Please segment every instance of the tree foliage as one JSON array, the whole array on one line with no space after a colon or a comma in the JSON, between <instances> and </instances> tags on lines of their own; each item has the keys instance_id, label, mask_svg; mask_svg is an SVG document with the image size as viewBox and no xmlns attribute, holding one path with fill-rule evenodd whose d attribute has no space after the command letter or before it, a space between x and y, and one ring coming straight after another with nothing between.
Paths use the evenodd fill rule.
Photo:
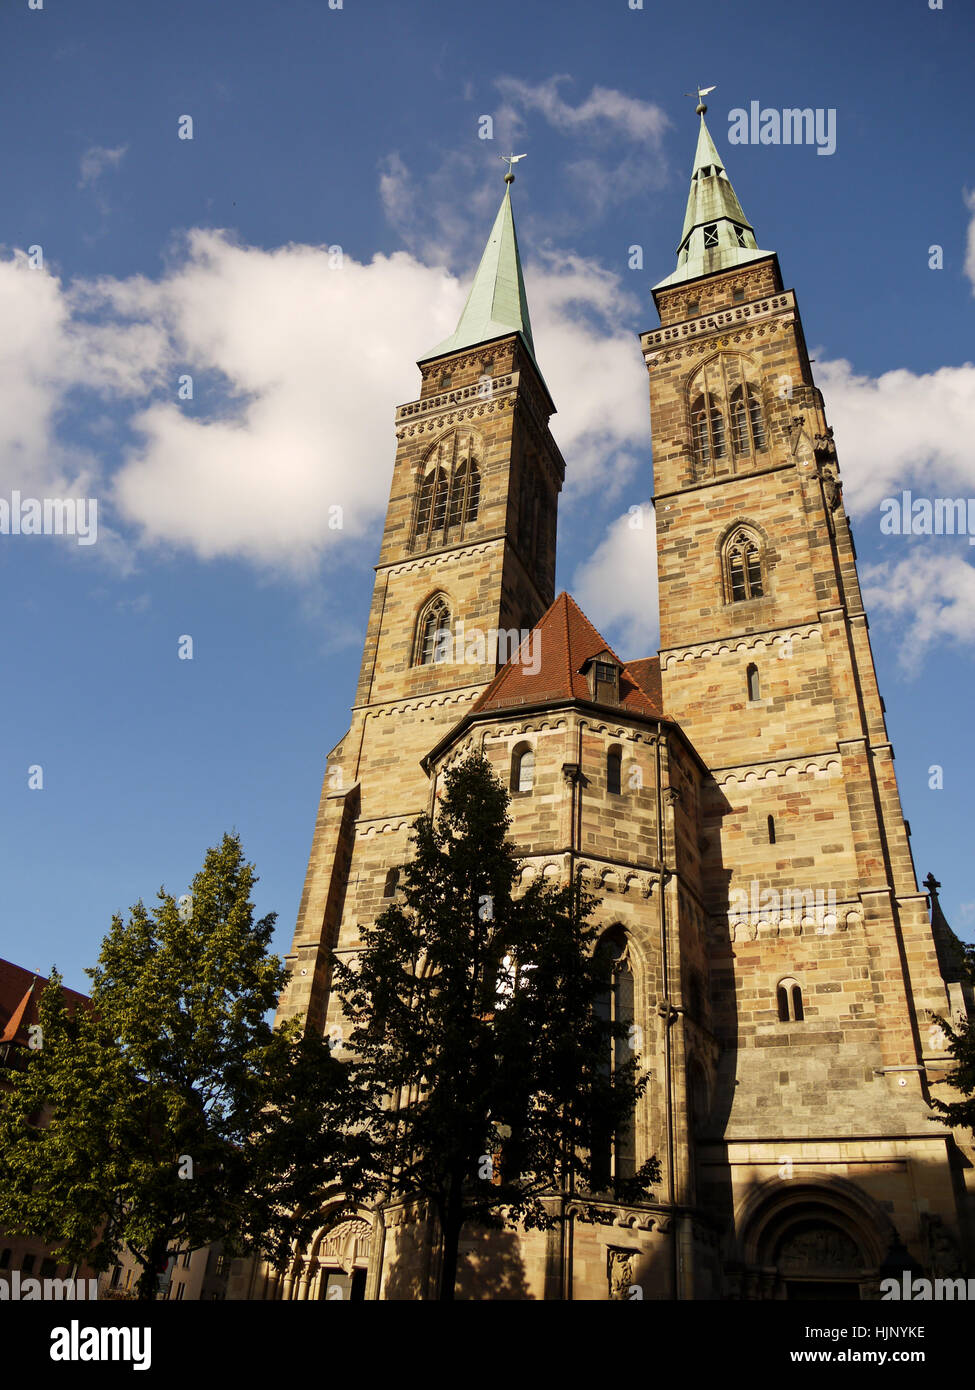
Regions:
<instances>
[{"instance_id":1,"label":"tree foliage","mask_svg":"<svg viewBox=\"0 0 975 1390\"><path fill-rule=\"evenodd\" d=\"M953 1023L942 1017L935 1018L947 1037L947 1052L954 1058L956 1066L945 1078L947 1084L961 1093L963 1100L948 1103L932 1098L931 1104L949 1126L966 1128L975 1133L975 1015ZM964 973L968 981L975 985L975 943L959 943L964 953Z\"/></svg>"},{"instance_id":2,"label":"tree foliage","mask_svg":"<svg viewBox=\"0 0 975 1390\"><path fill-rule=\"evenodd\" d=\"M625 1063L610 1068L613 1040L627 1034L625 1022L612 1023L597 1007L610 985L608 960L596 947L598 931L590 919L597 900L575 884L556 886L537 880L517 895L518 857L508 839L508 795L479 753L446 773L436 816L421 816L413 825L415 853L402 875L402 896L362 931L355 963L337 963L339 989L352 1030L348 1042L357 1084L370 1109L362 1124L370 1139L375 1183L385 1180L387 1196L426 1197L438 1212L443 1242L441 1298L453 1297L458 1236L465 1220L493 1225L518 1219L529 1227L550 1228L559 1219L552 1195L576 1191L637 1201L659 1177L654 1158L626 1181L612 1182L601 1160L612 1135L626 1125L647 1081L633 1053Z\"/></svg>"},{"instance_id":3,"label":"tree foliage","mask_svg":"<svg viewBox=\"0 0 975 1390\"><path fill-rule=\"evenodd\" d=\"M355 1101L347 1085L348 1067L332 1056L326 1041L304 1036L298 1021L274 1030L266 1020L287 975L269 948L275 913L255 921L250 894L256 879L236 836L226 835L220 847L210 849L188 895L177 901L162 889L152 912L139 901L125 922L116 914L91 977L91 1007L69 1014L56 970L39 1002L40 1048L25 1053L26 1065L11 1070L9 1086L0 1089L0 1224L51 1241L60 1256L105 1270L126 1243L142 1266L138 1296L153 1298L159 1271L178 1245L194 1249L219 1238L231 1254L263 1246L279 1262L314 1223L321 1193L334 1186L354 1188L360 1155L355 1145Z\"/></svg>"}]
</instances>

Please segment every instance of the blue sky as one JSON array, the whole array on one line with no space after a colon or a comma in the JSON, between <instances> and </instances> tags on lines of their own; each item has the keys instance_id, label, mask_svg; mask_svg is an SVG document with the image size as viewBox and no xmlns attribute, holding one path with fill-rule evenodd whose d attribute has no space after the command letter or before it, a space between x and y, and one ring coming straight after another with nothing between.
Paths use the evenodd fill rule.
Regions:
<instances>
[{"instance_id":1,"label":"blue sky","mask_svg":"<svg viewBox=\"0 0 975 1390\"><path fill-rule=\"evenodd\" d=\"M499 152L528 150L513 191L539 361L560 410L553 423L567 460L557 577L627 658L655 647L652 532L627 543L619 519L651 493L647 388L635 334L657 323L647 289L673 268L696 134L690 88L715 82L708 122L760 244L778 251L786 284L795 288L836 440L865 586L873 643L919 875L935 869L949 918L966 938L975 934L975 889L969 876L975 755L970 725L975 629L975 559L964 537L882 536L879 504L889 495L975 497L975 369L972 365L975 189L970 88L975 21L961 0L866 0L799 7L770 3L498 3L484 7L315 0L17 4L0 14L0 495L97 497L99 541L0 535L6 732L0 757L4 955L82 988L112 914L165 885L181 893L210 845L235 826L259 872L258 910L279 912L278 949L289 947L327 751L347 728L393 455L393 408L417 394L416 359L452 330L503 188ZM836 110L837 149L727 144L730 110L751 103ZM28 767L41 765L44 790L28 790ZM194 638L192 662L176 655L182 634ZM176 397L182 375L193 376L193 400ZM943 767L943 789L928 788L931 765ZM631 246L642 247L643 270L628 269ZM943 269L929 268L930 246L943 247ZM333 505L343 507L342 530L326 525ZM494 140L477 136L491 115Z\"/></svg>"}]
</instances>

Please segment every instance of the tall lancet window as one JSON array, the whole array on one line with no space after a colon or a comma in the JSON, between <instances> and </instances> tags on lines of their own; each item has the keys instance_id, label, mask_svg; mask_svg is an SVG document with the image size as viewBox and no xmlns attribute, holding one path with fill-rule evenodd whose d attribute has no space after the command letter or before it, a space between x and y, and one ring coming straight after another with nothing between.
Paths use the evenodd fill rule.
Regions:
<instances>
[{"instance_id":1,"label":"tall lancet window","mask_svg":"<svg viewBox=\"0 0 975 1390\"><path fill-rule=\"evenodd\" d=\"M635 992L628 939L623 928L617 923L604 934L596 948L606 968L606 986L596 1003L597 1016L622 1026L621 1036L612 1039L607 1050L605 1069L609 1075L622 1068L633 1059ZM632 1176L636 1170L635 1117L631 1118L614 1133L594 1138L591 1186L594 1191L605 1191L614 1180Z\"/></svg>"},{"instance_id":2,"label":"tall lancet window","mask_svg":"<svg viewBox=\"0 0 975 1390\"><path fill-rule=\"evenodd\" d=\"M736 387L731 394L730 411L732 434L732 446L736 456L765 451L766 447L766 435L763 409L759 394L754 386L747 384Z\"/></svg>"},{"instance_id":3,"label":"tall lancet window","mask_svg":"<svg viewBox=\"0 0 975 1390\"><path fill-rule=\"evenodd\" d=\"M695 451L699 464L707 466L715 459L724 457L726 452L725 425L723 414L714 397L710 394L697 396L691 407L691 419Z\"/></svg>"}]
</instances>

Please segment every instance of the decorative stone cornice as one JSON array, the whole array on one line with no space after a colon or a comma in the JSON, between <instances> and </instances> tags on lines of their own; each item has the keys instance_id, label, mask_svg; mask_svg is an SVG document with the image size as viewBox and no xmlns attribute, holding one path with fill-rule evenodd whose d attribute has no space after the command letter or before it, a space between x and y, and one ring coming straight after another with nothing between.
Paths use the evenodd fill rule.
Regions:
<instances>
[{"instance_id":1,"label":"decorative stone cornice","mask_svg":"<svg viewBox=\"0 0 975 1390\"><path fill-rule=\"evenodd\" d=\"M450 706L457 706L472 702L478 697L484 688L483 684L476 687L403 699L378 706L373 705L357 706L357 710L365 712L374 719Z\"/></svg>"},{"instance_id":2,"label":"decorative stone cornice","mask_svg":"<svg viewBox=\"0 0 975 1390\"><path fill-rule=\"evenodd\" d=\"M693 341L699 336L708 338L708 346L713 347L713 333L755 323L773 316L779 316L784 309L795 309L795 296L791 290L778 295L765 297L760 300L721 311L711 313L670 326L644 333L641 337L645 358L656 356L659 350L673 344Z\"/></svg>"},{"instance_id":3,"label":"decorative stone cornice","mask_svg":"<svg viewBox=\"0 0 975 1390\"><path fill-rule=\"evenodd\" d=\"M485 390L482 381L454 389L396 407L395 418L397 422L425 415L433 411L449 410L473 401L485 402L493 398L502 391L506 391L518 384L518 374L509 373L490 379L490 390ZM458 363L458 367L470 366L476 359L464 358Z\"/></svg>"},{"instance_id":4,"label":"decorative stone cornice","mask_svg":"<svg viewBox=\"0 0 975 1390\"><path fill-rule=\"evenodd\" d=\"M497 414L514 408L516 397L514 391L510 390L504 394L486 397L468 406L459 406L450 412L422 417L411 423L397 426L395 433L398 440L422 433L438 432L460 422Z\"/></svg>"},{"instance_id":5,"label":"decorative stone cornice","mask_svg":"<svg viewBox=\"0 0 975 1390\"><path fill-rule=\"evenodd\" d=\"M431 567L441 568L444 564L476 557L489 552L503 543L505 538L504 533L500 533L484 542L434 551L412 559L393 563L387 566L377 565L376 570L382 569L389 575L418 571Z\"/></svg>"},{"instance_id":6,"label":"decorative stone cornice","mask_svg":"<svg viewBox=\"0 0 975 1390\"><path fill-rule=\"evenodd\" d=\"M863 926L863 914L861 905L837 904L835 912L794 914L741 914L732 921L726 916L712 917L709 927L709 938L714 942L726 939L736 942L782 937L829 937L852 930L856 930Z\"/></svg>"},{"instance_id":7,"label":"decorative stone cornice","mask_svg":"<svg viewBox=\"0 0 975 1390\"><path fill-rule=\"evenodd\" d=\"M811 775L820 778L827 778L841 772L843 762L835 752L809 757L765 761L713 772L714 783L719 787L732 786L750 787L761 782L775 782L781 779Z\"/></svg>"},{"instance_id":8,"label":"decorative stone cornice","mask_svg":"<svg viewBox=\"0 0 975 1390\"><path fill-rule=\"evenodd\" d=\"M760 634L750 634L736 639L720 640L672 649L662 654L662 665L666 668L684 660L701 659L762 649L773 650L787 642L815 639L822 640L820 624L804 624L778 629L768 630Z\"/></svg>"}]
</instances>

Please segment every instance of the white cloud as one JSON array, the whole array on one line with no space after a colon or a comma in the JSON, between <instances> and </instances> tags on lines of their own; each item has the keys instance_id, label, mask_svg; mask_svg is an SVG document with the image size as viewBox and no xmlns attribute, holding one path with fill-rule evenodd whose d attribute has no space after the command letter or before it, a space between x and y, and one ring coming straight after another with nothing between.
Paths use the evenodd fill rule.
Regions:
<instances>
[{"instance_id":1,"label":"white cloud","mask_svg":"<svg viewBox=\"0 0 975 1390\"><path fill-rule=\"evenodd\" d=\"M875 379L855 373L848 360L817 361L817 382L822 390L830 423L834 427L847 509L854 517L876 516L879 527L878 506L883 499L911 485L919 495L944 496L975 492L975 364L947 367L921 375L905 369L892 370Z\"/></svg>"},{"instance_id":2,"label":"white cloud","mask_svg":"<svg viewBox=\"0 0 975 1390\"><path fill-rule=\"evenodd\" d=\"M572 583L572 594L591 621L613 646L623 661L641 658L655 653L659 642L655 517L650 504L642 504L635 510L623 514L610 525L604 538L592 555L575 571Z\"/></svg>"},{"instance_id":3,"label":"white cloud","mask_svg":"<svg viewBox=\"0 0 975 1390\"><path fill-rule=\"evenodd\" d=\"M958 550L924 553L916 543L904 558L898 561L863 566L861 576L864 603L868 610L896 626L900 634L899 663L906 674L914 676L920 673L924 661L932 647L944 640L959 643L975 643L975 569Z\"/></svg>"},{"instance_id":4,"label":"white cloud","mask_svg":"<svg viewBox=\"0 0 975 1390\"><path fill-rule=\"evenodd\" d=\"M551 253L525 268L530 287L534 337L538 360L558 410L550 425L567 461L566 486L569 494L601 487L611 500L632 476L638 455L644 457L649 472L649 416L645 370L636 336L619 330L619 322L636 306L631 296L621 288L619 277L587 259L571 255Z\"/></svg>"},{"instance_id":5,"label":"white cloud","mask_svg":"<svg viewBox=\"0 0 975 1390\"><path fill-rule=\"evenodd\" d=\"M588 96L574 106L562 96L560 87L571 80L567 75L556 75L536 85L511 77L500 77L495 84L505 100L496 118L496 134L503 141L523 139L529 135L531 114L539 114L553 129L572 140L573 155L563 167L566 175L580 197L576 209L598 214L638 193L662 186L667 172L662 145L664 134L671 122L661 107L611 88L594 86Z\"/></svg>"},{"instance_id":6,"label":"white cloud","mask_svg":"<svg viewBox=\"0 0 975 1390\"><path fill-rule=\"evenodd\" d=\"M566 134L579 135L603 134L624 137L635 142L647 142L659 147L664 132L671 123L662 108L653 103L629 96L615 89L594 86L588 97L575 106L564 100L559 91L560 84L572 81L569 75L555 75L540 84L533 85L516 78L504 77L498 79L496 85L507 101L516 108L539 111L553 127Z\"/></svg>"},{"instance_id":7,"label":"white cloud","mask_svg":"<svg viewBox=\"0 0 975 1390\"><path fill-rule=\"evenodd\" d=\"M25 257L0 265L0 310L12 328L0 349L0 440L4 477L16 488L44 479L61 494L99 482L104 534L106 494L143 543L187 550L202 559L238 557L270 570L303 573L359 544L385 513L394 448L393 408L417 394L416 358L454 328L469 285L402 252L361 264L346 255L337 268L328 248L292 245L271 251L234 244L224 232L195 231L188 236L184 254L164 277L76 282L65 290L55 276L27 269ZM630 304L617 276L580 257L550 253L530 270L538 357L561 411L553 421L574 488L619 491L646 443L648 422L638 346L615 326ZM71 436L72 408L96 395L100 410L84 412L100 454L59 448L56 424L62 415ZM177 398L179 378L193 376L193 401ZM113 423L122 465L111 472Z\"/></svg>"},{"instance_id":8,"label":"white cloud","mask_svg":"<svg viewBox=\"0 0 975 1390\"><path fill-rule=\"evenodd\" d=\"M975 294L975 190L965 192L963 196L965 204L972 216L967 229L965 258L964 263L964 272L971 283Z\"/></svg>"},{"instance_id":9,"label":"white cloud","mask_svg":"<svg viewBox=\"0 0 975 1390\"><path fill-rule=\"evenodd\" d=\"M92 146L82 154L80 162L80 177L78 187L83 188L94 185L106 169L117 169L129 146L123 145L113 148L97 146Z\"/></svg>"}]
</instances>

